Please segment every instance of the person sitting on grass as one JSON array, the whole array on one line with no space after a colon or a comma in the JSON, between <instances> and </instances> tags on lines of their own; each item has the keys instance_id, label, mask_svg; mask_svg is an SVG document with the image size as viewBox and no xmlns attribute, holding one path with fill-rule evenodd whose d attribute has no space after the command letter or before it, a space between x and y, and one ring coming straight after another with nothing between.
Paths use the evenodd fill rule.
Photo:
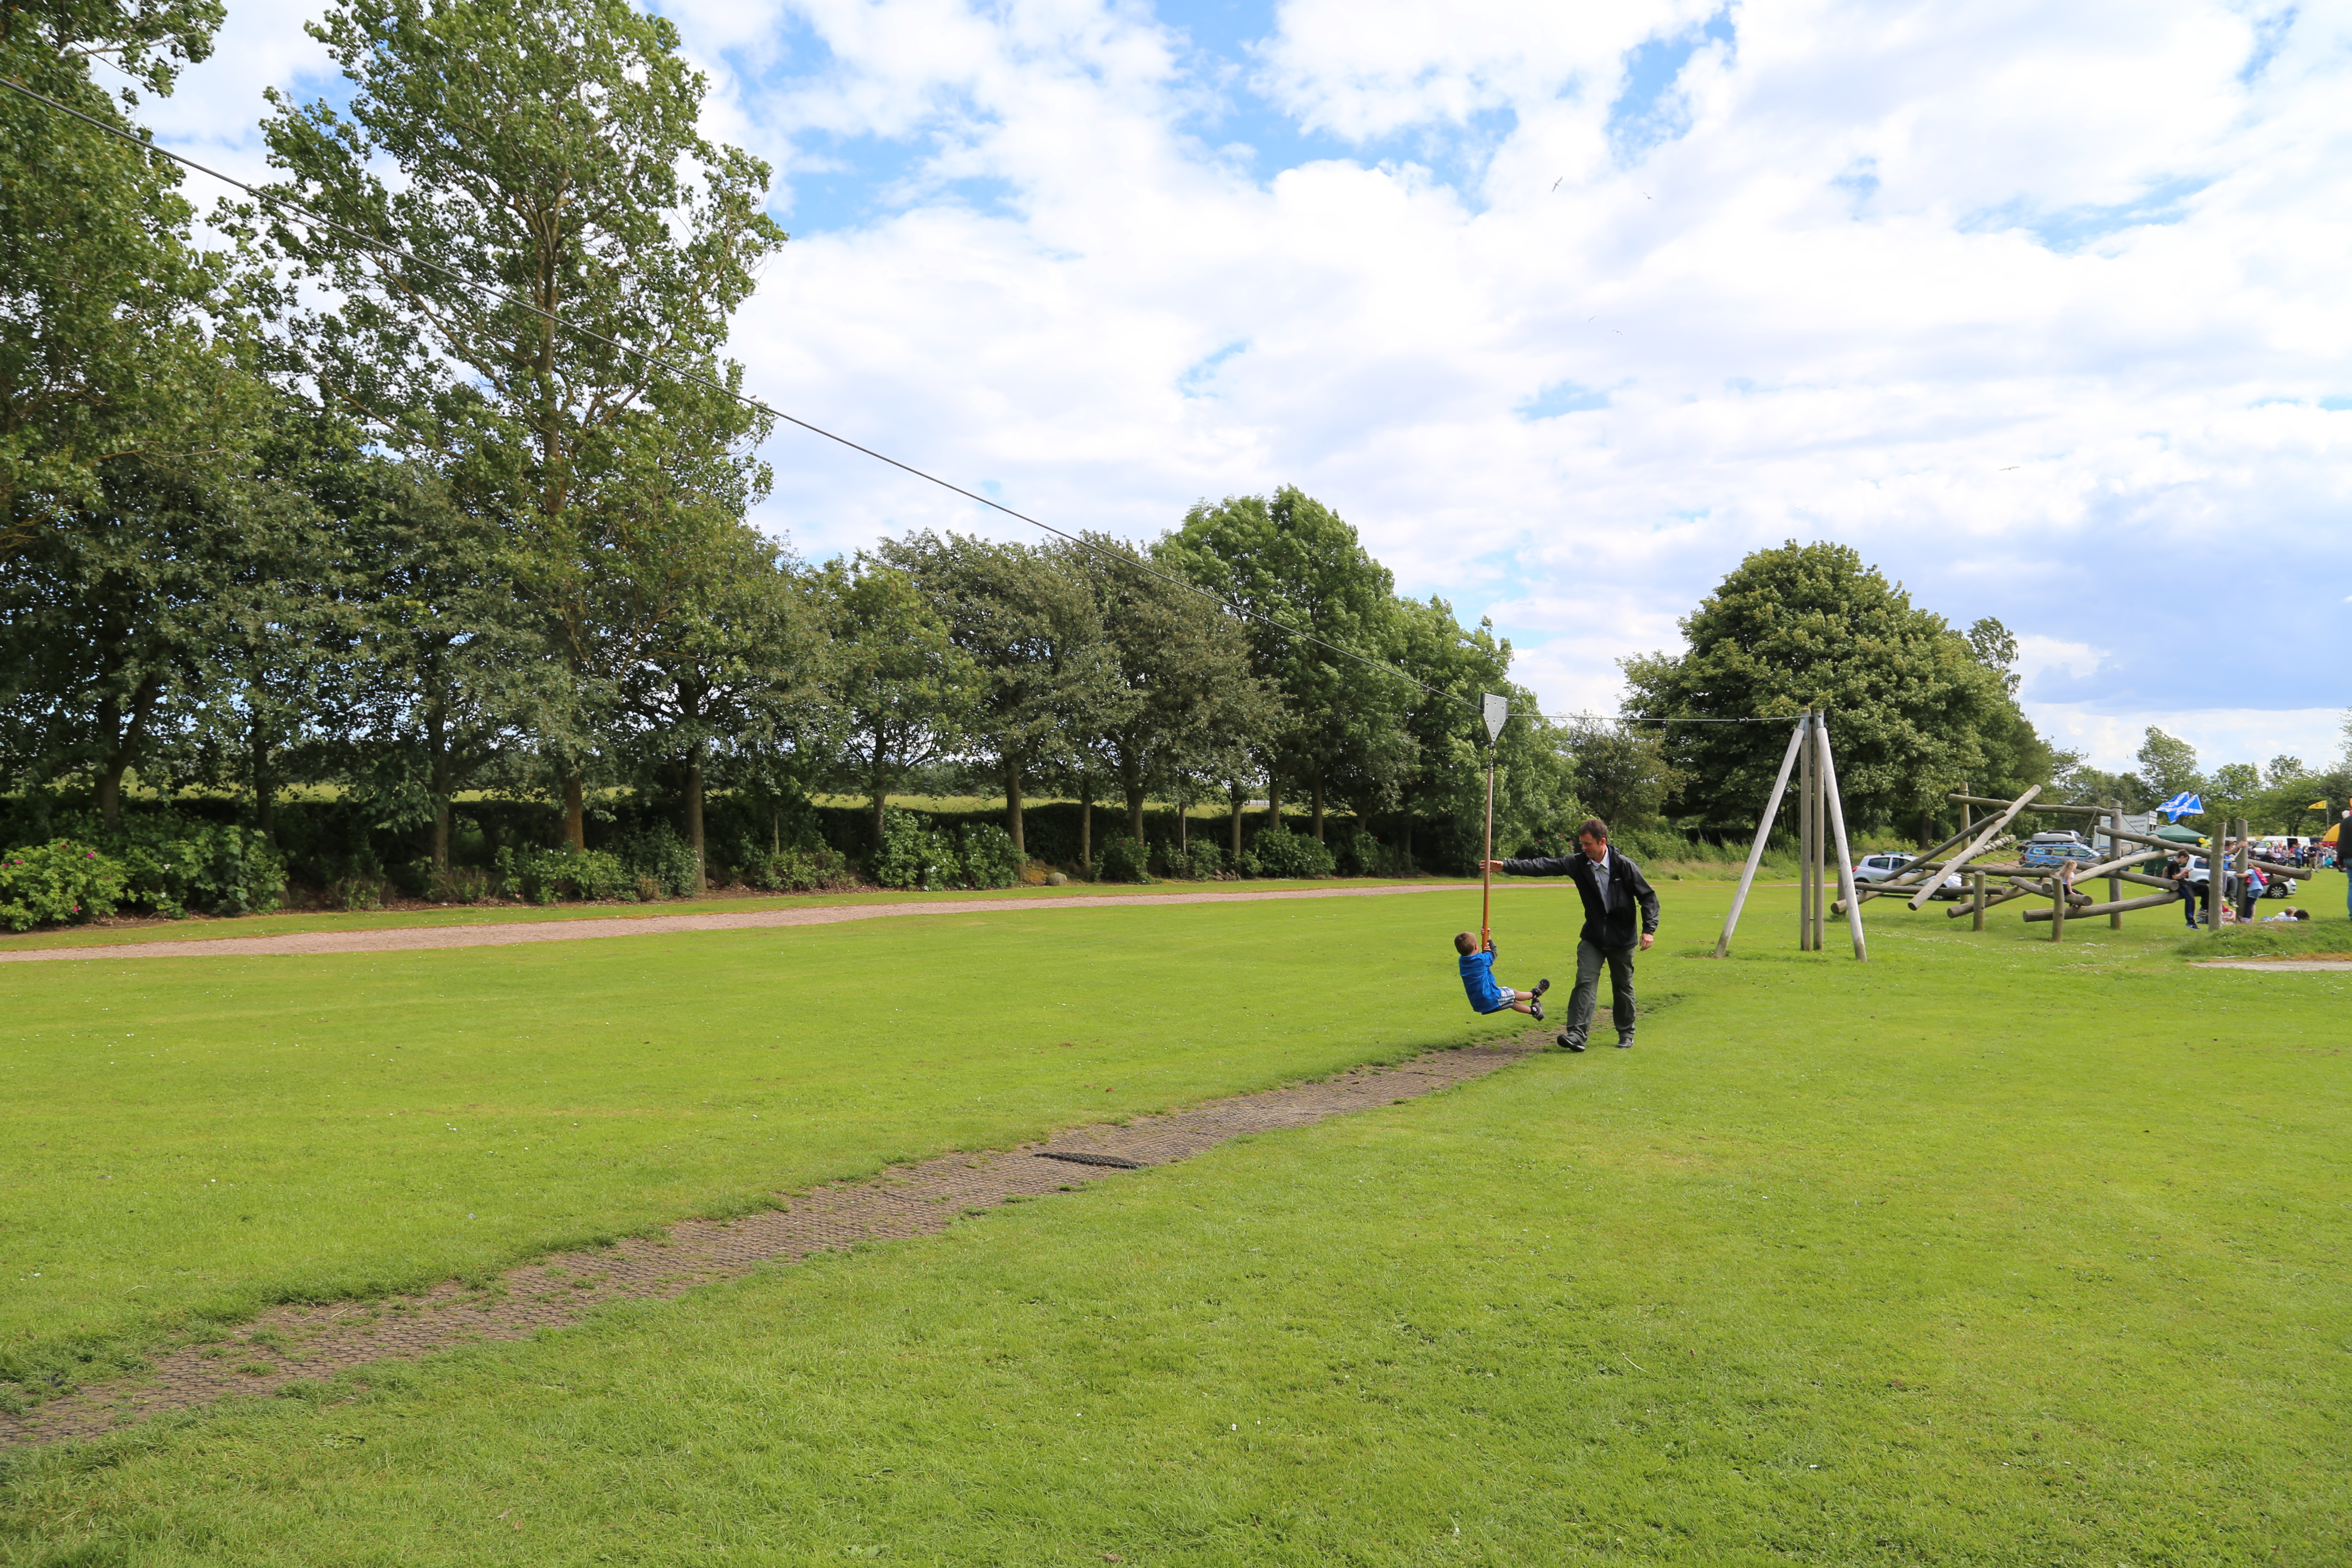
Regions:
<instances>
[{"instance_id":1,"label":"person sitting on grass","mask_svg":"<svg viewBox=\"0 0 2352 1568\"><path fill-rule=\"evenodd\" d=\"M2283 912L2268 917L2259 923L2273 923L2283 921L2308 921L2311 918L2310 910L2297 907L2291 907Z\"/></svg>"},{"instance_id":2,"label":"person sitting on grass","mask_svg":"<svg viewBox=\"0 0 2352 1568\"><path fill-rule=\"evenodd\" d=\"M1516 990L1497 984L1491 973L1496 951L1490 936L1482 948L1477 937L1465 931L1454 940L1459 956L1459 970L1471 1005L1480 1015L1489 1014L1508 1008L1528 1015L1539 1021L1545 1017L1540 997L1549 985L1549 978L1539 980L1533 991Z\"/></svg>"}]
</instances>

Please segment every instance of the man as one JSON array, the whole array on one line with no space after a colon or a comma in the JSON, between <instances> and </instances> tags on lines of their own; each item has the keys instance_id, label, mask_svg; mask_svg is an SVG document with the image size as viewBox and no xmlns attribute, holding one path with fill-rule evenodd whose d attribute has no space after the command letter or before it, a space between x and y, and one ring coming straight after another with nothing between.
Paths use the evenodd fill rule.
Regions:
<instances>
[{"instance_id":1,"label":"man","mask_svg":"<svg viewBox=\"0 0 2352 1568\"><path fill-rule=\"evenodd\" d=\"M1580 853L1565 857L1485 862L1488 869L1511 875L1569 876L1576 880L1586 913L1577 950L1577 977L1565 1025L1557 1043L1572 1053L1584 1051L1597 1001L1599 974L1604 960L1611 974L1612 1020L1621 1049L1633 1047L1635 1027L1634 953L1652 947L1661 914L1658 898L1638 867L1609 846L1607 824L1589 816L1578 828Z\"/></svg>"}]
</instances>

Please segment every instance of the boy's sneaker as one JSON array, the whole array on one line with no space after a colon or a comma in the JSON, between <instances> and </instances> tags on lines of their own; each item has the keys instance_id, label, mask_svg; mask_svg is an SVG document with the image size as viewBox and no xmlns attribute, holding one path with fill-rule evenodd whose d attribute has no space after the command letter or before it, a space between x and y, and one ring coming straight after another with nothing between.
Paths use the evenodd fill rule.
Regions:
<instances>
[{"instance_id":1,"label":"boy's sneaker","mask_svg":"<svg viewBox=\"0 0 2352 1568\"><path fill-rule=\"evenodd\" d=\"M1580 1039L1574 1038L1564 1030L1557 1038L1557 1043L1565 1049L1571 1052L1583 1052L1586 1048L1585 1043Z\"/></svg>"},{"instance_id":2,"label":"boy's sneaker","mask_svg":"<svg viewBox=\"0 0 2352 1568\"><path fill-rule=\"evenodd\" d=\"M1538 1021L1543 1021L1545 1015L1541 1001L1538 996L1530 1002L1530 1012L1533 1018Z\"/></svg>"},{"instance_id":3,"label":"boy's sneaker","mask_svg":"<svg viewBox=\"0 0 2352 1568\"><path fill-rule=\"evenodd\" d=\"M1549 978L1540 979L1530 994L1538 1000L1548 990L1551 984Z\"/></svg>"}]
</instances>

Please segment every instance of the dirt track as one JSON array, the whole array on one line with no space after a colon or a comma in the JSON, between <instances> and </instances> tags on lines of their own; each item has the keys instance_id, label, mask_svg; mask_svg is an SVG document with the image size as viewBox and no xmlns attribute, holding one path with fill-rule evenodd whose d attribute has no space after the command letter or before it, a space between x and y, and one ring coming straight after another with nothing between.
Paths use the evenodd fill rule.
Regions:
<instances>
[{"instance_id":1,"label":"dirt track","mask_svg":"<svg viewBox=\"0 0 2352 1568\"><path fill-rule=\"evenodd\" d=\"M1434 883L1254 892L1150 894L958 901L929 900L782 910L730 914L688 914L296 933L265 937L201 939L0 952L0 963L55 961L310 955L459 948L699 931L808 926L920 914L996 914L1148 905L1171 905L1375 896L1461 890L1461 884Z\"/></svg>"}]
</instances>

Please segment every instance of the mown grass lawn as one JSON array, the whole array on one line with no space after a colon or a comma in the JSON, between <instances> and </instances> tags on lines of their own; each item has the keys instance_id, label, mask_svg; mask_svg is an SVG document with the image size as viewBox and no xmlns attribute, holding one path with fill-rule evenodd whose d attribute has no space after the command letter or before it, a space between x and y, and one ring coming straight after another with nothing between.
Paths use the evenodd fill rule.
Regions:
<instances>
[{"instance_id":1,"label":"mown grass lawn","mask_svg":"<svg viewBox=\"0 0 2352 1568\"><path fill-rule=\"evenodd\" d=\"M862 1249L600 1319L530 1345L486 1348L7 1462L0 1561L280 1563L843 1562L1076 1563L2331 1563L2352 1552L2345 1410L2352 1389L2345 976L2189 970L2172 923L2143 915L2123 934L2078 925L2055 947L1997 913L1993 931L1873 908L1874 963L1794 954L1775 892L1730 963L1697 957L1723 891L1667 889L1680 924L1643 970L1652 1011L1636 1051L1548 1056L1433 1099L1226 1146L1199 1160L977 1217L940 1238ZM1414 957L1433 921L1405 899L1285 907L1398 923L1394 1005L1459 1030L1444 954ZM1559 907L1527 892L1507 919L1532 947L1560 939ZM1283 952L1265 941L1272 977L1355 960ZM1206 983L1226 999L1264 994L1239 973ZM2340 910L2342 885L2324 878L2314 905Z\"/></svg>"},{"instance_id":2,"label":"mown grass lawn","mask_svg":"<svg viewBox=\"0 0 2352 1568\"><path fill-rule=\"evenodd\" d=\"M955 1148L1005 1146L1073 1122L1143 1111L1498 1033L1467 1011L1454 975L1450 933L1476 909L1468 890L1284 902L911 917L858 925L611 939L485 950L278 958L98 960L9 966L0 1057L0 1396L35 1397L55 1379L102 1374L154 1337L277 1301L377 1293L480 1272L552 1247L764 1202L774 1192ZM1548 888L1517 895L1554 942L1574 900Z\"/></svg>"}]
</instances>

